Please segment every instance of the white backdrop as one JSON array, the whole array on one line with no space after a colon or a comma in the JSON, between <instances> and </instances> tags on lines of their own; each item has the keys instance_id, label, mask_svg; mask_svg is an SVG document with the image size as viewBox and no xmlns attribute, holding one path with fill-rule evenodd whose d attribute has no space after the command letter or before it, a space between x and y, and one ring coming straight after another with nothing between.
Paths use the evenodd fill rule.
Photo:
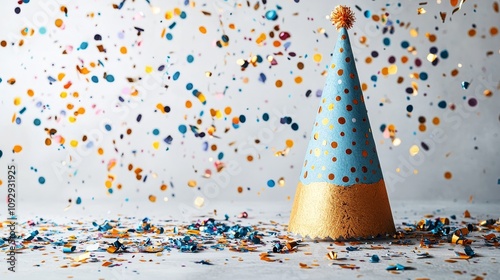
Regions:
<instances>
[{"instance_id":1,"label":"white backdrop","mask_svg":"<svg viewBox=\"0 0 500 280\"><path fill-rule=\"evenodd\" d=\"M123 1L94 1L32 0L22 4L12 1L1 5L0 85L1 178L0 192L6 193L7 164L15 160L18 170L18 191L25 205L42 202L36 211L65 208L70 198L73 207L134 207L141 205L158 208L177 204L213 206L218 201L292 201L325 77L324 73L336 40L336 31L326 17L339 1L246 1L238 0L196 1ZM452 15L454 1L442 0L419 5L418 1L349 1L358 19L350 34L361 82L366 85L367 106L389 194L391 199L457 200L496 201L500 199L499 133L500 43L500 16L497 1L467 1ZM206 101L192 94L194 89L202 93ZM278 13L276 20L269 19L271 11Z\"/></svg>"}]
</instances>

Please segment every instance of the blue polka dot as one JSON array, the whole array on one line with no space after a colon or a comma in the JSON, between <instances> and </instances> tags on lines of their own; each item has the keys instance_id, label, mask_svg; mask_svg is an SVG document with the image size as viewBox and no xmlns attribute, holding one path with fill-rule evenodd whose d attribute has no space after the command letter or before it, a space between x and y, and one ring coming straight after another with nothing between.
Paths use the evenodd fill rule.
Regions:
<instances>
[{"instance_id":1,"label":"blue polka dot","mask_svg":"<svg viewBox=\"0 0 500 280\"><path fill-rule=\"evenodd\" d=\"M221 151L218 155L218 160L222 160L224 156L224 153L222 152Z\"/></svg>"},{"instance_id":2,"label":"blue polka dot","mask_svg":"<svg viewBox=\"0 0 500 280\"><path fill-rule=\"evenodd\" d=\"M266 19L270 20L274 20L273 21L277 19L278 17L278 15L276 11L274 10L271 10L267 11L265 15Z\"/></svg>"},{"instance_id":3,"label":"blue polka dot","mask_svg":"<svg viewBox=\"0 0 500 280\"><path fill-rule=\"evenodd\" d=\"M383 42L385 46L389 46L390 44L390 39L386 37L386 38L383 39Z\"/></svg>"},{"instance_id":4,"label":"blue polka dot","mask_svg":"<svg viewBox=\"0 0 500 280\"><path fill-rule=\"evenodd\" d=\"M413 105L408 105L406 108L407 112L410 112L410 114L413 110Z\"/></svg>"},{"instance_id":5,"label":"blue polka dot","mask_svg":"<svg viewBox=\"0 0 500 280\"><path fill-rule=\"evenodd\" d=\"M178 79L180 75L180 72L178 71L176 72L175 72L173 76L172 77L172 78L174 81Z\"/></svg>"},{"instance_id":6,"label":"blue polka dot","mask_svg":"<svg viewBox=\"0 0 500 280\"><path fill-rule=\"evenodd\" d=\"M428 79L428 74L425 72L421 72L419 76L422 81L424 81Z\"/></svg>"},{"instance_id":7,"label":"blue polka dot","mask_svg":"<svg viewBox=\"0 0 500 280\"><path fill-rule=\"evenodd\" d=\"M447 104L446 101L442 100L444 101L440 101L438 104L438 107L443 109L446 108Z\"/></svg>"},{"instance_id":8,"label":"blue polka dot","mask_svg":"<svg viewBox=\"0 0 500 280\"><path fill-rule=\"evenodd\" d=\"M268 121L269 119L269 114L268 113L264 113L262 117L264 121Z\"/></svg>"},{"instance_id":9,"label":"blue polka dot","mask_svg":"<svg viewBox=\"0 0 500 280\"><path fill-rule=\"evenodd\" d=\"M371 81L376 82L377 80L377 76L376 75L372 75L371 77Z\"/></svg>"},{"instance_id":10,"label":"blue polka dot","mask_svg":"<svg viewBox=\"0 0 500 280\"><path fill-rule=\"evenodd\" d=\"M44 184L46 182L45 178L41 176L41 177L38 178L38 181L40 184Z\"/></svg>"},{"instance_id":11,"label":"blue polka dot","mask_svg":"<svg viewBox=\"0 0 500 280\"><path fill-rule=\"evenodd\" d=\"M36 118L36 120L35 118L33 122L35 126L39 126L41 123L40 119Z\"/></svg>"},{"instance_id":12,"label":"blue polka dot","mask_svg":"<svg viewBox=\"0 0 500 280\"><path fill-rule=\"evenodd\" d=\"M92 76L91 79L94 83L98 83L99 80L97 76Z\"/></svg>"},{"instance_id":13,"label":"blue polka dot","mask_svg":"<svg viewBox=\"0 0 500 280\"><path fill-rule=\"evenodd\" d=\"M186 89L189 90L193 89L193 84L192 83L188 83L186 86Z\"/></svg>"},{"instance_id":14,"label":"blue polka dot","mask_svg":"<svg viewBox=\"0 0 500 280\"><path fill-rule=\"evenodd\" d=\"M40 27L39 29L39 33L43 35L44 34L45 34L47 30L46 29L45 27Z\"/></svg>"},{"instance_id":15,"label":"blue polka dot","mask_svg":"<svg viewBox=\"0 0 500 280\"><path fill-rule=\"evenodd\" d=\"M241 123L245 123L246 121L246 117L243 115L241 115L239 116L239 120Z\"/></svg>"},{"instance_id":16,"label":"blue polka dot","mask_svg":"<svg viewBox=\"0 0 500 280\"><path fill-rule=\"evenodd\" d=\"M86 42L82 42L79 49L84 50L88 47L88 43Z\"/></svg>"},{"instance_id":17,"label":"blue polka dot","mask_svg":"<svg viewBox=\"0 0 500 280\"><path fill-rule=\"evenodd\" d=\"M187 127L184 125L179 125L178 130L183 134L187 132Z\"/></svg>"},{"instance_id":18,"label":"blue polka dot","mask_svg":"<svg viewBox=\"0 0 500 280\"><path fill-rule=\"evenodd\" d=\"M171 33L167 33L166 36L166 37L168 40L172 40L173 39L173 35Z\"/></svg>"},{"instance_id":19,"label":"blue polka dot","mask_svg":"<svg viewBox=\"0 0 500 280\"><path fill-rule=\"evenodd\" d=\"M78 205L81 204L82 200L79 196L76 200L76 204Z\"/></svg>"},{"instance_id":20,"label":"blue polka dot","mask_svg":"<svg viewBox=\"0 0 500 280\"><path fill-rule=\"evenodd\" d=\"M107 75L105 79L109 82L114 82L114 80L115 80L113 75Z\"/></svg>"},{"instance_id":21,"label":"blue polka dot","mask_svg":"<svg viewBox=\"0 0 500 280\"><path fill-rule=\"evenodd\" d=\"M187 15L183 10L180 14L180 18L183 19L184 19L188 16Z\"/></svg>"},{"instance_id":22,"label":"blue polka dot","mask_svg":"<svg viewBox=\"0 0 500 280\"><path fill-rule=\"evenodd\" d=\"M409 47L409 42L405 41L402 41L401 46L401 47L406 49L407 48Z\"/></svg>"},{"instance_id":23,"label":"blue polka dot","mask_svg":"<svg viewBox=\"0 0 500 280\"><path fill-rule=\"evenodd\" d=\"M367 10L363 13L366 18L370 18L371 16L371 11Z\"/></svg>"},{"instance_id":24,"label":"blue polka dot","mask_svg":"<svg viewBox=\"0 0 500 280\"><path fill-rule=\"evenodd\" d=\"M295 131L296 131L300 128L299 127L297 123L293 123L291 126L291 128Z\"/></svg>"},{"instance_id":25,"label":"blue polka dot","mask_svg":"<svg viewBox=\"0 0 500 280\"><path fill-rule=\"evenodd\" d=\"M106 124L105 127L105 128L107 131L111 131L112 129L111 125L110 124Z\"/></svg>"},{"instance_id":26,"label":"blue polka dot","mask_svg":"<svg viewBox=\"0 0 500 280\"><path fill-rule=\"evenodd\" d=\"M113 189L111 188L109 188L108 191L108 193L112 194L113 193Z\"/></svg>"},{"instance_id":27,"label":"blue polka dot","mask_svg":"<svg viewBox=\"0 0 500 280\"><path fill-rule=\"evenodd\" d=\"M153 133L152 131L153 135L159 135L159 130L157 129L153 129Z\"/></svg>"},{"instance_id":28,"label":"blue polka dot","mask_svg":"<svg viewBox=\"0 0 500 280\"><path fill-rule=\"evenodd\" d=\"M187 57L187 61L188 63L192 63L194 60L194 59L193 55L188 55Z\"/></svg>"},{"instance_id":29,"label":"blue polka dot","mask_svg":"<svg viewBox=\"0 0 500 280\"><path fill-rule=\"evenodd\" d=\"M275 185L275 181L271 179L272 180L268 180L267 182L267 186L271 188L273 188Z\"/></svg>"},{"instance_id":30,"label":"blue polka dot","mask_svg":"<svg viewBox=\"0 0 500 280\"><path fill-rule=\"evenodd\" d=\"M444 50L440 52L440 55L442 59L447 59L449 56L449 54L447 50Z\"/></svg>"}]
</instances>

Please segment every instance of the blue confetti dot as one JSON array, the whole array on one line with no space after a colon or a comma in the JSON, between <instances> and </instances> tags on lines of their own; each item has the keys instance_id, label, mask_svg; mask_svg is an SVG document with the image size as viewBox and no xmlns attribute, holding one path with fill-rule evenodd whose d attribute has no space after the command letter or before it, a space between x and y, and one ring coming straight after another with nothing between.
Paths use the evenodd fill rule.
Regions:
<instances>
[{"instance_id":1,"label":"blue confetti dot","mask_svg":"<svg viewBox=\"0 0 500 280\"><path fill-rule=\"evenodd\" d=\"M173 76L172 75L172 79L175 81L176 80L180 77L180 72L178 71L176 72L175 72Z\"/></svg>"},{"instance_id":2,"label":"blue confetti dot","mask_svg":"<svg viewBox=\"0 0 500 280\"><path fill-rule=\"evenodd\" d=\"M44 184L46 182L45 178L41 176L41 177L38 178L38 181L40 184Z\"/></svg>"},{"instance_id":3,"label":"blue confetti dot","mask_svg":"<svg viewBox=\"0 0 500 280\"><path fill-rule=\"evenodd\" d=\"M386 37L386 38L383 39L383 42L385 46L389 46L390 44L390 39Z\"/></svg>"},{"instance_id":4,"label":"blue confetti dot","mask_svg":"<svg viewBox=\"0 0 500 280\"><path fill-rule=\"evenodd\" d=\"M291 128L295 131L296 131L300 128L299 127L297 123L293 123L291 126Z\"/></svg>"},{"instance_id":5,"label":"blue confetti dot","mask_svg":"<svg viewBox=\"0 0 500 280\"><path fill-rule=\"evenodd\" d=\"M179 125L178 130L183 134L185 134L187 132L187 128L186 125Z\"/></svg>"},{"instance_id":6,"label":"blue confetti dot","mask_svg":"<svg viewBox=\"0 0 500 280\"><path fill-rule=\"evenodd\" d=\"M98 79L99 80L97 76L92 76L91 79L94 83L98 83Z\"/></svg>"},{"instance_id":7,"label":"blue confetti dot","mask_svg":"<svg viewBox=\"0 0 500 280\"><path fill-rule=\"evenodd\" d=\"M440 52L440 55L442 59L447 59L449 56L449 54L447 50L444 50Z\"/></svg>"},{"instance_id":8,"label":"blue confetti dot","mask_svg":"<svg viewBox=\"0 0 500 280\"><path fill-rule=\"evenodd\" d=\"M264 113L262 117L264 121L268 121L269 119L269 114L268 113Z\"/></svg>"},{"instance_id":9,"label":"blue confetti dot","mask_svg":"<svg viewBox=\"0 0 500 280\"><path fill-rule=\"evenodd\" d=\"M39 29L39 33L43 35L44 34L45 34L47 30L46 29L45 27L40 27Z\"/></svg>"},{"instance_id":10,"label":"blue confetti dot","mask_svg":"<svg viewBox=\"0 0 500 280\"><path fill-rule=\"evenodd\" d=\"M18 124L21 124L21 120L18 116L15 121L17 125Z\"/></svg>"},{"instance_id":11,"label":"blue confetti dot","mask_svg":"<svg viewBox=\"0 0 500 280\"><path fill-rule=\"evenodd\" d=\"M401 43L401 47L405 49L409 47L409 42L405 41L402 41Z\"/></svg>"},{"instance_id":12,"label":"blue confetti dot","mask_svg":"<svg viewBox=\"0 0 500 280\"><path fill-rule=\"evenodd\" d=\"M438 51L439 50L435 47L431 47L429 51L431 52L429 53L436 54Z\"/></svg>"},{"instance_id":13,"label":"blue confetti dot","mask_svg":"<svg viewBox=\"0 0 500 280\"><path fill-rule=\"evenodd\" d=\"M192 83L188 83L186 86L186 89L189 90L193 89L193 84Z\"/></svg>"},{"instance_id":14,"label":"blue confetti dot","mask_svg":"<svg viewBox=\"0 0 500 280\"><path fill-rule=\"evenodd\" d=\"M76 200L76 204L78 205L81 204L82 200L79 196Z\"/></svg>"},{"instance_id":15,"label":"blue confetti dot","mask_svg":"<svg viewBox=\"0 0 500 280\"><path fill-rule=\"evenodd\" d=\"M428 79L428 74L425 72L421 72L419 76L422 81L424 81Z\"/></svg>"},{"instance_id":16,"label":"blue confetti dot","mask_svg":"<svg viewBox=\"0 0 500 280\"><path fill-rule=\"evenodd\" d=\"M438 107L444 109L445 109L447 105L446 101L442 100L444 101L440 101L438 104Z\"/></svg>"},{"instance_id":17,"label":"blue confetti dot","mask_svg":"<svg viewBox=\"0 0 500 280\"><path fill-rule=\"evenodd\" d=\"M172 40L173 39L173 35L171 33L167 33L166 36L166 37L168 40Z\"/></svg>"},{"instance_id":18,"label":"blue confetti dot","mask_svg":"<svg viewBox=\"0 0 500 280\"><path fill-rule=\"evenodd\" d=\"M112 129L111 125L109 124L105 124L105 128L107 131L111 131Z\"/></svg>"},{"instance_id":19,"label":"blue confetti dot","mask_svg":"<svg viewBox=\"0 0 500 280\"><path fill-rule=\"evenodd\" d=\"M3 155L3 152L4 151L0 150L0 159Z\"/></svg>"},{"instance_id":20,"label":"blue confetti dot","mask_svg":"<svg viewBox=\"0 0 500 280\"><path fill-rule=\"evenodd\" d=\"M407 112L410 112L410 114L413 110L413 105L408 105L406 108Z\"/></svg>"},{"instance_id":21,"label":"blue confetti dot","mask_svg":"<svg viewBox=\"0 0 500 280\"><path fill-rule=\"evenodd\" d=\"M153 129L152 133L154 134L152 135L156 135L154 136L159 135L159 130L157 129Z\"/></svg>"},{"instance_id":22,"label":"blue confetti dot","mask_svg":"<svg viewBox=\"0 0 500 280\"><path fill-rule=\"evenodd\" d=\"M218 160L222 160L224 156L224 153L222 152L221 151L218 155Z\"/></svg>"},{"instance_id":23,"label":"blue confetti dot","mask_svg":"<svg viewBox=\"0 0 500 280\"><path fill-rule=\"evenodd\" d=\"M113 189L111 188L109 188L108 191L108 193L112 194L113 193Z\"/></svg>"},{"instance_id":24,"label":"blue confetti dot","mask_svg":"<svg viewBox=\"0 0 500 280\"><path fill-rule=\"evenodd\" d=\"M272 180L268 180L267 182L267 186L271 188L273 188L275 185L275 181L271 179Z\"/></svg>"},{"instance_id":25,"label":"blue confetti dot","mask_svg":"<svg viewBox=\"0 0 500 280\"><path fill-rule=\"evenodd\" d=\"M88 47L88 43L86 42L82 42L79 49L84 50Z\"/></svg>"},{"instance_id":26,"label":"blue confetti dot","mask_svg":"<svg viewBox=\"0 0 500 280\"><path fill-rule=\"evenodd\" d=\"M265 15L266 19L270 20L274 20L273 21L277 19L278 17L278 15L276 11L274 10L271 10L267 11Z\"/></svg>"},{"instance_id":27,"label":"blue confetti dot","mask_svg":"<svg viewBox=\"0 0 500 280\"><path fill-rule=\"evenodd\" d=\"M241 115L239 116L239 120L241 123L245 123L246 121L246 117L243 115Z\"/></svg>"},{"instance_id":28,"label":"blue confetti dot","mask_svg":"<svg viewBox=\"0 0 500 280\"><path fill-rule=\"evenodd\" d=\"M371 16L371 11L369 10L367 10L363 13L366 18L370 18Z\"/></svg>"},{"instance_id":29,"label":"blue confetti dot","mask_svg":"<svg viewBox=\"0 0 500 280\"><path fill-rule=\"evenodd\" d=\"M188 16L187 15L183 10L180 14L180 18L183 19L184 19Z\"/></svg>"},{"instance_id":30,"label":"blue confetti dot","mask_svg":"<svg viewBox=\"0 0 500 280\"><path fill-rule=\"evenodd\" d=\"M105 79L109 82L114 82L114 80L115 80L113 75L107 75Z\"/></svg>"},{"instance_id":31,"label":"blue confetti dot","mask_svg":"<svg viewBox=\"0 0 500 280\"><path fill-rule=\"evenodd\" d=\"M194 60L194 59L193 55L188 55L187 57L187 61L188 63L192 63Z\"/></svg>"},{"instance_id":32,"label":"blue confetti dot","mask_svg":"<svg viewBox=\"0 0 500 280\"><path fill-rule=\"evenodd\" d=\"M371 77L371 81L376 82L377 80L377 76L376 75L372 75Z\"/></svg>"}]
</instances>

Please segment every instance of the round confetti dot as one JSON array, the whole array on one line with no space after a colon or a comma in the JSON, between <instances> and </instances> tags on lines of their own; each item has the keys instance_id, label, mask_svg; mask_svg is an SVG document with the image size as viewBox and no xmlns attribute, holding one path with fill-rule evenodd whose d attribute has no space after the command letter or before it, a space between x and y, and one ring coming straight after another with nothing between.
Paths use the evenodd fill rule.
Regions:
<instances>
[{"instance_id":1,"label":"round confetti dot","mask_svg":"<svg viewBox=\"0 0 500 280\"><path fill-rule=\"evenodd\" d=\"M268 113L264 113L262 117L262 118L264 121L268 121L269 119L269 114Z\"/></svg>"},{"instance_id":2,"label":"round confetti dot","mask_svg":"<svg viewBox=\"0 0 500 280\"><path fill-rule=\"evenodd\" d=\"M243 187L239 186L237 188L237 192L240 193L244 192L243 191Z\"/></svg>"},{"instance_id":3,"label":"round confetti dot","mask_svg":"<svg viewBox=\"0 0 500 280\"><path fill-rule=\"evenodd\" d=\"M444 101L441 101L438 103L438 107L442 109L445 109L447 105L446 101L442 100Z\"/></svg>"},{"instance_id":4,"label":"round confetti dot","mask_svg":"<svg viewBox=\"0 0 500 280\"><path fill-rule=\"evenodd\" d=\"M390 44L390 39L386 37L386 38L383 39L383 43L385 46L389 46Z\"/></svg>"},{"instance_id":5,"label":"round confetti dot","mask_svg":"<svg viewBox=\"0 0 500 280\"><path fill-rule=\"evenodd\" d=\"M294 141L290 139L287 139L286 142L286 147L291 148L293 147L294 143Z\"/></svg>"},{"instance_id":6,"label":"round confetti dot","mask_svg":"<svg viewBox=\"0 0 500 280\"><path fill-rule=\"evenodd\" d=\"M419 74L419 78L423 81L427 80L428 78L428 74L426 72L422 72Z\"/></svg>"},{"instance_id":7,"label":"round confetti dot","mask_svg":"<svg viewBox=\"0 0 500 280\"><path fill-rule=\"evenodd\" d=\"M35 118L33 122L35 126L39 126L41 123L40 119L36 118L36 120Z\"/></svg>"},{"instance_id":8,"label":"round confetti dot","mask_svg":"<svg viewBox=\"0 0 500 280\"><path fill-rule=\"evenodd\" d=\"M197 186L197 182L194 180L189 180L187 184L189 187L193 188Z\"/></svg>"},{"instance_id":9,"label":"round confetti dot","mask_svg":"<svg viewBox=\"0 0 500 280\"><path fill-rule=\"evenodd\" d=\"M301 76L298 76L294 79L295 83L299 84L302 83L303 79Z\"/></svg>"},{"instance_id":10,"label":"round confetti dot","mask_svg":"<svg viewBox=\"0 0 500 280\"><path fill-rule=\"evenodd\" d=\"M38 178L38 182L41 184L43 184L47 181L46 180L45 178L41 176L41 177Z\"/></svg>"},{"instance_id":11,"label":"round confetti dot","mask_svg":"<svg viewBox=\"0 0 500 280\"><path fill-rule=\"evenodd\" d=\"M127 52L127 48L125 46L121 46L123 47L120 47L120 53L122 54L126 54Z\"/></svg>"},{"instance_id":12,"label":"round confetti dot","mask_svg":"<svg viewBox=\"0 0 500 280\"><path fill-rule=\"evenodd\" d=\"M162 191L166 191L168 187L167 186L166 184L162 184L160 187L161 192Z\"/></svg>"},{"instance_id":13,"label":"round confetti dot","mask_svg":"<svg viewBox=\"0 0 500 280\"><path fill-rule=\"evenodd\" d=\"M483 95L487 97L491 97L492 95L492 91L488 89L486 90L484 90Z\"/></svg>"},{"instance_id":14,"label":"round confetti dot","mask_svg":"<svg viewBox=\"0 0 500 280\"><path fill-rule=\"evenodd\" d=\"M43 35L46 34L47 30L45 27L40 27L39 29L39 33Z\"/></svg>"},{"instance_id":15,"label":"round confetti dot","mask_svg":"<svg viewBox=\"0 0 500 280\"><path fill-rule=\"evenodd\" d=\"M156 136L159 135L159 130L157 129L153 129L152 133L154 133L152 134Z\"/></svg>"},{"instance_id":16,"label":"round confetti dot","mask_svg":"<svg viewBox=\"0 0 500 280\"><path fill-rule=\"evenodd\" d=\"M408 41L402 41L401 43L401 47L405 49L409 47L409 45L410 45Z\"/></svg>"},{"instance_id":17,"label":"round confetti dot","mask_svg":"<svg viewBox=\"0 0 500 280\"><path fill-rule=\"evenodd\" d=\"M207 29L203 26L201 26L200 25L199 30L202 34L206 34L207 33Z\"/></svg>"},{"instance_id":18,"label":"round confetti dot","mask_svg":"<svg viewBox=\"0 0 500 280\"><path fill-rule=\"evenodd\" d=\"M478 103L477 99L475 98L470 98L468 101L468 105L472 107L475 107Z\"/></svg>"},{"instance_id":19,"label":"round confetti dot","mask_svg":"<svg viewBox=\"0 0 500 280\"><path fill-rule=\"evenodd\" d=\"M14 153L18 153L22 151L22 146L18 145L16 145L13 147L13 151Z\"/></svg>"},{"instance_id":20,"label":"round confetti dot","mask_svg":"<svg viewBox=\"0 0 500 280\"><path fill-rule=\"evenodd\" d=\"M152 195L148 195L150 196L148 197L150 202L154 202L152 203L156 202L156 196Z\"/></svg>"},{"instance_id":21,"label":"round confetti dot","mask_svg":"<svg viewBox=\"0 0 500 280\"><path fill-rule=\"evenodd\" d=\"M439 125L440 121L441 120L437 117L434 117L432 121L433 124L435 125Z\"/></svg>"},{"instance_id":22,"label":"round confetti dot","mask_svg":"<svg viewBox=\"0 0 500 280\"><path fill-rule=\"evenodd\" d=\"M76 201L75 201L77 205L81 204L82 202L82 201L81 197L77 197Z\"/></svg>"},{"instance_id":23,"label":"round confetti dot","mask_svg":"<svg viewBox=\"0 0 500 280\"><path fill-rule=\"evenodd\" d=\"M185 102L185 107L187 108L191 108L192 106L192 102L188 100Z\"/></svg>"},{"instance_id":24,"label":"round confetti dot","mask_svg":"<svg viewBox=\"0 0 500 280\"><path fill-rule=\"evenodd\" d=\"M168 40L172 40L173 39L173 35L171 33L167 33L166 35L166 39Z\"/></svg>"},{"instance_id":25,"label":"round confetti dot","mask_svg":"<svg viewBox=\"0 0 500 280\"><path fill-rule=\"evenodd\" d=\"M322 59L322 54L318 53L317 53L313 55L313 59L316 63L320 63Z\"/></svg>"},{"instance_id":26,"label":"round confetti dot","mask_svg":"<svg viewBox=\"0 0 500 280\"><path fill-rule=\"evenodd\" d=\"M275 181L271 179L272 180L268 180L267 182L267 186L271 188L273 188L275 185Z\"/></svg>"},{"instance_id":27,"label":"round confetti dot","mask_svg":"<svg viewBox=\"0 0 500 280\"><path fill-rule=\"evenodd\" d=\"M60 19L56 19L55 22L55 26L57 27L61 27L63 25L63 21Z\"/></svg>"},{"instance_id":28,"label":"round confetti dot","mask_svg":"<svg viewBox=\"0 0 500 280\"><path fill-rule=\"evenodd\" d=\"M188 63L192 63L194 60L194 56L192 55L188 55L187 57L187 61Z\"/></svg>"},{"instance_id":29,"label":"round confetti dot","mask_svg":"<svg viewBox=\"0 0 500 280\"><path fill-rule=\"evenodd\" d=\"M92 82L97 83L98 83L99 80L97 76L92 76L91 78Z\"/></svg>"},{"instance_id":30,"label":"round confetti dot","mask_svg":"<svg viewBox=\"0 0 500 280\"><path fill-rule=\"evenodd\" d=\"M107 82L114 82L114 80L115 80L113 75L106 75L106 77L105 78Z\"/></svg>"},{"instance_id":31,"label":"round confetti dot","mask_svg":"<svg viewBox=\"0 0 500 280\"><path fill-rule=\"evenodd\" d=\"M470 29L468 32L468 34L470 37L474 37L476 34L476 30L474 29Z\"/></svg>"},{"instance_id":32,"label":"round confetti dot","mask_svg":"<svg viewBox=\"0 0 500 280\"><path fill-rule=\"evenodd\" d=\"M275 83L275 86L279 88L283 86L283 82L281 80L277 80Z\"/></svg>"},{"instance_id":33,"label":"round confetti dot","mask_svg":"<svg viewBox=\"0 0 500 280\"><path fill-rule=\"evenodd\" d=\"M184 125L179 125L178 129L180 133L181 132L183 134L185 134L187 131L187 127Z\"/></svg>"},{"instance_id":34,"label":"round confetti dot","mask_svg":"<svg viewBox=\"0 0 500 280\"><path fill-rule=\"evenodd\" d=\"M293 123L291 126L292 130L296 131L300 128L299 127L297 123Z\"/></svg>"},{"instance_id":35,"label":"round confetti dot","mask_svg":"<svg viewBox=\"0 0 500 280\"><path fill-rule=\"evenodd\" d=\"M496 36L498 33L498 28L496 27L491 27L490 32L491 36Z\"/></svg>"},{"instance_id":36,"label":"round confetti dot","mask_svg":"<svg viewBox=\"0 0 500 280\"><path fill-rule=\"evenodd\" d=\"M275 20L278 18L278 15L276 11L274 10L270 10L265 13L265 15L266 19L274 21Z\"/></svg>"},{"instance_id":37,"label":"round confetti dot","mask_svg":"<svg viewBox=\"0 0 500 280\"><path fill-rule=\"evenodd\" d=\"M452 173L448 171L447 170L444 174L444 178L448 180L452 178Z\"/></svg>"}]
</instances>

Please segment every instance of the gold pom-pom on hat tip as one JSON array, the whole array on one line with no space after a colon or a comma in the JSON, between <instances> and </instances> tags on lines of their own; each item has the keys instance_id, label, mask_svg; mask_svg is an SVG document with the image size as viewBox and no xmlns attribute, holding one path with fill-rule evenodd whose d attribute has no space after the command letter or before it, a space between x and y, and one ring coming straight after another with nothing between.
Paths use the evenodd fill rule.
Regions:
<instances>
[{"instance_id":1,"label":"gold pom-pom on hat tip","mask_svg":"<svg viewBox=\"0 0 500 280\"><path fill-rule=\"evenodd\" d=\"M341 5L339 5L335 7L335 9L331 12L330 19L331 21L336 27L338 31L341 27L348 29L352 28L353 25L355 21L355 17L354 13L349 7Z\"/></svg>"}]
</instances>

